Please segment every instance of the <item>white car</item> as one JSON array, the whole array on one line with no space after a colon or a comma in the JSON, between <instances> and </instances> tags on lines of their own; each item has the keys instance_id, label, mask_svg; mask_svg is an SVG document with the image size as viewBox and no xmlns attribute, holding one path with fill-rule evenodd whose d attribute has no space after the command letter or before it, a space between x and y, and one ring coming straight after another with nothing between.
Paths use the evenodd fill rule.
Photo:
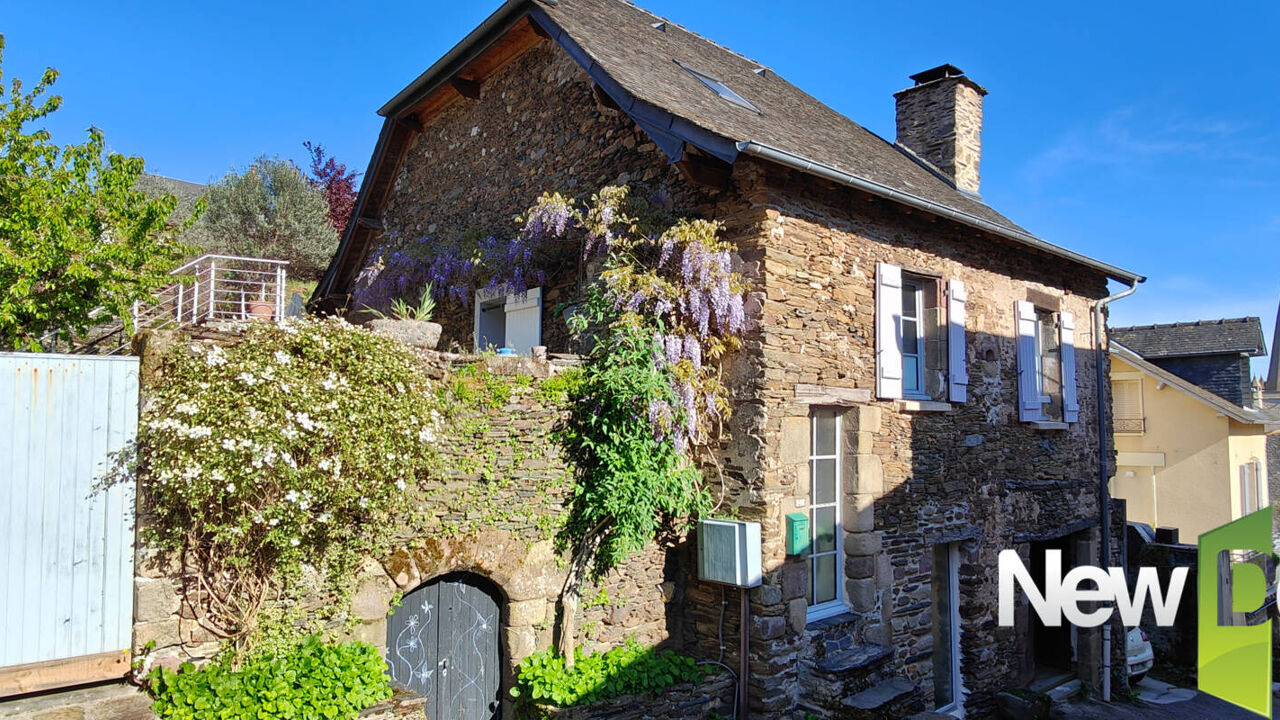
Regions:
<instances>
[{"instance_id":1,"label":"white car","mask_svg":"<svg viewBox=\"0 0 1280 720\"><path fill-rule=\"evenodd\" d=\"M1139 683L1146 675L1153 665L1154 657L1153 650L1146 632L1137 626L1129 629L1126 635L1126 662L1129 681L1131 685Z\"/></svg>"}]
</instances>

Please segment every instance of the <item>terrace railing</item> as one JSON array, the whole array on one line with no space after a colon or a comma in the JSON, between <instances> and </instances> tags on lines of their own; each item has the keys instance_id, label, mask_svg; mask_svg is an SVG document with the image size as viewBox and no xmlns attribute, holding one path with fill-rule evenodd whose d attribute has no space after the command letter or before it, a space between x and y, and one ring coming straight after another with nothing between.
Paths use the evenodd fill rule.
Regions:
<instances>
[{"instance_id":1,"label":"terrace railing","mask_svg":"<svg viewBox=\"0 0 1280 720\"><path fill-rule=\"evenodd\" d=\"M130 312L134 330L173 328L228 322L259 321L281 321L285 313L285 286L287 261L214 254L206 254L172 271L176 282L156 292L151 302L136 302ZM125 330L125 322L117 319L92 329L89 337L69 348L71 352L115 355L127 352L133 339Z\"/></svg>"}]
</instances>

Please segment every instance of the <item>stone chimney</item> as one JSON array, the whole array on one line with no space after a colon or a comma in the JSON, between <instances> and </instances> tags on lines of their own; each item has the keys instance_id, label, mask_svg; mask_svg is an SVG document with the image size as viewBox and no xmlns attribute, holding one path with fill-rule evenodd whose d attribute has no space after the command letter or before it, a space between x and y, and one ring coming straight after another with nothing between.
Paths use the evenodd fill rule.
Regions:
<instances>
[{"instance_id":1,"label":"stone chimney","mask_svg":"<svg viewBox=\"0 0 1280 720\"><path fill-rule=\"evenodd\" d=\"M895 93L897 143L935 167L962 191L975 195L979 194L983 98L988 92L954 66L947 64L910 76L915 86Z\"/></svg>"}]
</instances>

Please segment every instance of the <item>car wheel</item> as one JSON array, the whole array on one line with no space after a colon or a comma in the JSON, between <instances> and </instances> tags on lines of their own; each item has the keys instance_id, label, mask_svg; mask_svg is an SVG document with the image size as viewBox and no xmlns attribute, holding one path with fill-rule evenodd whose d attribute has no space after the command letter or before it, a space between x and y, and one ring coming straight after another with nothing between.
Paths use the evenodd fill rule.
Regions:
<instances>
[{"instance_id":1,"label":"car wheel","mask_svg":"<svg viewBox=\"0 0 1280 720\"><path fill-rule=\"evenodd\" d=\"M1131 687L1136 685L1140 683L1145 677L1147 673L1144 670L1144 672L1129 676L1129 683Z\"/></svg>"}]
</instances>

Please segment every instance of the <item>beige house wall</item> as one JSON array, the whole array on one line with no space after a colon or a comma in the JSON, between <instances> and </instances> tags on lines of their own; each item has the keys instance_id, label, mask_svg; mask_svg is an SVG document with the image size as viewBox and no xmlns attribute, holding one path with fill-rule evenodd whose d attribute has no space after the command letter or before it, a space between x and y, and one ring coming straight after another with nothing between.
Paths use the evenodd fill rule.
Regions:
<instances>
[{"instance_id":1,"label":"beige house wall","mask_svg":"<svg viewBox=\"0 0 1280 720\"><path fill-rule=\"evenodd\" d=\"M1127 500L1127 519L1157 526L1179 528L1181 542L1196 543L1199 535L1239 517L1238 465L1252 452L1260 459L1265 458L1264 437L1259 433L1256 442L1232 436L1248 427L1221 416L1212 408L1173 387L1163 386L1157 379L1141 374L1145 432L1140 435L1116 434L1117 468L1111 483L1112 496ZM1139 372L1120 358L1112 356L1111 379Z\"/></svg>"},{"instance_id":2,"label":"beige house wall","mask_svg":"<svg viewBox=\"0 0 1280 720\"><path fill-rule=\"evenodd\" d=\"M1241 513L1240 484L1240 467L1251 461L1257 461L1260 474L1259 481L1262 497L1259 506L1264 507L1270 504L1268 485L1266 454L1266 436L1262 426L1243 424L1230 420L1231 434L1229 441L1229 452L1230 456L1233 500L1232 505L1234 517L1239 517Z\"/></svg>"}]
</instances>

